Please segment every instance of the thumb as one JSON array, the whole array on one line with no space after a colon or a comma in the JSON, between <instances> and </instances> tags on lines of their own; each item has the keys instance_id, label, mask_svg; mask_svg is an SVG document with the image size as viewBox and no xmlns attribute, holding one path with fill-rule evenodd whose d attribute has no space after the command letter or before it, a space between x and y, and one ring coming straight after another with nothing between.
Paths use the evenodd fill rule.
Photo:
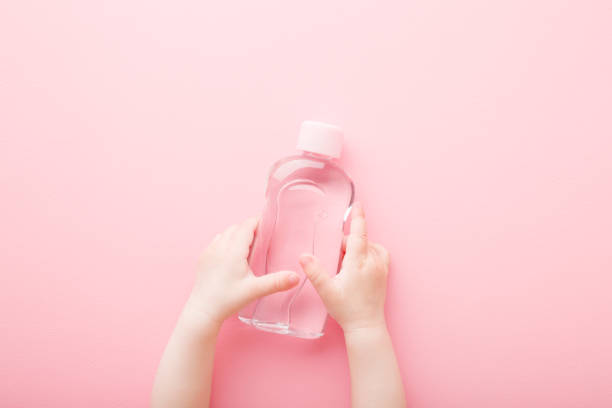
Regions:
<instances>
[{"instance_id":1,"label":"thumb","mask_svg":"<svg viewBox=\"0 0 612 408\"><path fill-rule=\"evenodd\" d=\"M249 292L251 298L255 299L274 293L287 290L297 285L300 280L298 274L292 271L279 271L277 272L271 273L254 278L251 285Z\"/></svg>"},{"instance_id":2,"label":"thumb","mask_svg":"<svg viewBox=\"0 0 612 408\"><path fill-rule=\"evenodd\" d=\"M323 301L326 301L328 290L332 279L325 270L316 257L308 254L304 254L300 257L299 261L305 273L315 289L319 294Z\"/></svg>"}]
</instances>

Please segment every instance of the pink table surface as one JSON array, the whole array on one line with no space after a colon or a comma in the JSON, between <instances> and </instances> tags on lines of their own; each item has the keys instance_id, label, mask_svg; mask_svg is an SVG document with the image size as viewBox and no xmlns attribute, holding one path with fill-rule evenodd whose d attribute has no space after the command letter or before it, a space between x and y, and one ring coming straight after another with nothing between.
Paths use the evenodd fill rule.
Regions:
<instances>
[{"instance_id":1,"label":"pink table surface","mask_svg":"<svg viewBox=\"0 0 612 408\"><path fill-rule=\"evenodd\" d=\"M5 1L0 7L0 402L3 407L146 407L158 360L192 282L197 254L217 231L261 210L267 166L293 149L300 121L309 118L342 125L348 134L343 164L353 177L370 221L371 237L389 247L392 257L387 313L411 407L611 407L612 401L612 10L608 1L426 1L404 2L344 1L285 2L91 1ZM212 398L214 407L345 407L349 400L348 369L341 331L332 321L323 340L306 341L258 332L232 319L223 328L218 347Z\"/></svg>"}]
</instances>

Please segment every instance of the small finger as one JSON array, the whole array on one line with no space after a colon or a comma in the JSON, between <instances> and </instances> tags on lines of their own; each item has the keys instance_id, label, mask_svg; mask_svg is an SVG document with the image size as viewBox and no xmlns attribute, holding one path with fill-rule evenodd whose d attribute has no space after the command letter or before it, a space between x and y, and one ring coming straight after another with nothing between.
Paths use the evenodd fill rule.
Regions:
<instances>
[{"instance_id":1,"label":"small finger","mask_svg":"<svg viewBox=\"0 0 612 408\"><path fill-rule=\"evenodd\" d=\"M250 283L249 294L248 293L249 300L252 300L278 292L290 289L297 285L300 281L300 277L296 272L290 271L279 271L254 278Z\"/></svg>"},{"instance_id":2,"label":"small finger","mask_svg":"<svg viewBox=\"0 0 612 408\"><path fill-rule=\"evenodd\" d=\"M304 254L300 256L299 261L305 273L315 289L323 300L324 302L327 300L328 288L332 279L325 270L317 258L309 254Z\"/></svg>"},{"instance_id":3,"label":"small finger","mask_svg":"<svg viewBox=\"0 0 612 408\"><path fill-rule=\"evenodd\" d=\"M388 251L383 245L376 243L370 243L371 246L382 259L388 265L390 261L390 256Z\"/></svg>"},{"instance_id":4,"label":"small finger","mask_svg":"<svg viewBox=\"0 0 612 408\"><path fill-rule=\"evenodd\" d=\"M353 252L357 254L364 254L367 250L368 241L367 236L367 232L365 216L362 206L360 202L357 202L353 204L351 212L351 219L350 232L347 241L346 248L347 252Z\"/></svg>"},{"instance_id":5,"label":"small finger","mask_svg":"<svg viewBox=\"0 0 612 408\"><path fill-rule=\"evenodd\" d=\"M257 226L259 221L259 217L250 217L241 223L238 228L234 233L234 237L235 243L240 250L248 250L253 240Z\"/></svg>"},{"instance_id":6,"label":"small finger","mask_svg":"<svg viewBox=\"0 0 612 408\"><path fill-rule=\"evenodd\" d=\"M234 235L234 234L238 229L239 228L238 224L233 224L225 229L225 231L223 231L222 236L223 239L227 240L231 239Z\"/></svg>"}]
</instances>

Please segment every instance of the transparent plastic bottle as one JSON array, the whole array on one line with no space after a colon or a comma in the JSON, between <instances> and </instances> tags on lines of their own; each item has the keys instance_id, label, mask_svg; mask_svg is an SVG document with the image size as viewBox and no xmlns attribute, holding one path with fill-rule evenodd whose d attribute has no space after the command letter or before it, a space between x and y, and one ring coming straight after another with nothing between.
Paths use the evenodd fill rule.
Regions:
<instances>
[{"instance_id":1,"label":"transparent plastic bottle","mask_svg":"<svg viewBox=\"0 0 612 408\"><path fill-rule=\"evenodd\" d=\"M302 153L279 160L272 166L269 175L264 209L249 256L249 265L256 276L283 270L293 270L301 276L300 283L291 290L267 296L249 305L239 313L240 320L259 329L306 338L317 338L323 335L323 329L327 316L326 308L298 263L299 256L303 253L312 253L318 258L328 273L335 274L339 268L344 225L354 199L354 187L350 178L335 161L341 154L343 134L338 127L318 122L305 121L301 126L297 148Z\"/></svg>"}]
</instances>

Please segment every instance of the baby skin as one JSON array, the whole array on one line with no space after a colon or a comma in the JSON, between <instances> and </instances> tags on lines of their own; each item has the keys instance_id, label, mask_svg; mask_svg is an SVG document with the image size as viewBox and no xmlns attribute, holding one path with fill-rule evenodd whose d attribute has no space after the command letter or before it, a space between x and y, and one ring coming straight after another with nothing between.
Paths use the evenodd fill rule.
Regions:
<instances>
[{"instance_id":1,"label":"baby skin","mask_svg":"<svg viewBox=\"0 0 612 408\"><path fill-rule=\"evenodd\" d=\"M157 408L209 407L215 345L223 321L257 298L294 287L301 280L294 271L281 271L257 277L249 269L247 259L258 221L253 217L217 235L203 253L198 268L196 283L183 309L160 362L153 388L151 406ZM351 404L352 408L379 407L393 408L406 406L404 390L392 343L386 325L384 309L389 261L389 254L384 247L368 240L365 216L360 203L353 205L350 233L343 240L343 258L340 272L333 277L323 269L316 257L311 254L303 254L299 260L303 270L319 294L329 313L343 329L348 357L351 383Z\"/></svg>"}]
</instances>

